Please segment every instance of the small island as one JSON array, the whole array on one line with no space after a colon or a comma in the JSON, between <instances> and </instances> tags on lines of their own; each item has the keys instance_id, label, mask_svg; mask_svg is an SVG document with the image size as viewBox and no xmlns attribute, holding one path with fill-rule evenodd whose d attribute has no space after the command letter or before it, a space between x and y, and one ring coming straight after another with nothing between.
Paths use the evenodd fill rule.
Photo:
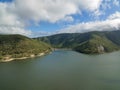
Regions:
<instances>
[{"instance_id":1,"label":"small island","mask_svg":"<svg viewBox=\"0 0 120 90\"><path fill-rule=\"evenodd\" d=\"M23 59L32 58L38 56L42 56L52 51L52 50L51 46L41 41L34 40L25 36L19 35L0 35L0 62L6 62L14 60L19 60Z\"/></svg>"}]
</instances>

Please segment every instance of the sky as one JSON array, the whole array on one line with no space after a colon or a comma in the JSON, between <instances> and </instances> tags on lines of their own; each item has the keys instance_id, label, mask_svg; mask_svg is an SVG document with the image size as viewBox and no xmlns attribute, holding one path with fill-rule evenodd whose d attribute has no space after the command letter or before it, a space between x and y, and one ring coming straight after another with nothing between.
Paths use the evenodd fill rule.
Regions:
<instances>
[{"instance_id":1,"label":"sky","mask_svg":"<svg viewBox=\"0 0 120 90\"><path fill-rule=\"evenodd\" d=\"M0 0L0 34L19 34L24 35L30 37L38 37L50 35L54 34L65 33L81 33L93 31L107 31L120 30L120 0Z\"/></svg>"}]
</instances>

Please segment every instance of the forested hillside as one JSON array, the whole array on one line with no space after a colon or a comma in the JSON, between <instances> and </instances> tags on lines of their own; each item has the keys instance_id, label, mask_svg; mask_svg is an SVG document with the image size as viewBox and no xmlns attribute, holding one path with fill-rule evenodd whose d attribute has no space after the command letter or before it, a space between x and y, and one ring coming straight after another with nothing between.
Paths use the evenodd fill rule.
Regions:
<instances>
[{"instance_id":1,"label":"forested hillside","mask_svg":"<svg viewBox=\"0 0 120 90\"><path fill-rule=\"evenodd\" d=\"M99 53L110 52L115 51L120 49L120 31L105 31L101 32L95 31L94 32L82 33L75 33L69 34L71 33L60 34L44 37L35 38L38 40L43 41L50 44L55 48L70 48L77 51L84 53Z\"/></svg>"},{"instance_id":2,"label":"forested hillside","mask_svg":"<svg viewBox=\"0 0 120 90\"><path fill-rule=\"evenodd\" d=\"M47 44L43 42L39 41L39 42L36 40L31 39L27 37L20 35L0 35L0 59L3 59L4 57L11 58L17 58L24 57L28 57L32 55L36 55L43 52L49 52L51 49L50 45Z\"/></svg>"}]
</instances>

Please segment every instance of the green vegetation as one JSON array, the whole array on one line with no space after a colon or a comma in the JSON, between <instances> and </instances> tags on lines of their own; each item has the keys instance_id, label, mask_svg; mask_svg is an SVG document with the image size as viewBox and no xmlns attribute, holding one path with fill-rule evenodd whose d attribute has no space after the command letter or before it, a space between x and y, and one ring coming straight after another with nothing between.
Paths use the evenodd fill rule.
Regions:
<instances>
[{"instance_id":1,"label":"green vegetation","mask_svg":"<svg viewBox=\"0 0 120 90\"><path fill-rule=\"evenodd\" d=\"M42 41L43 41L50 44L51 45L56 48L72 48L79 44L80 43L81 43L89 39L90 37L90 33L82 34L78 33L74 33L72 34L59 34L45 37L36 38L37 40Z\"/></svg>"},{"instance_id":2,"label":"green vegetation","mask_svg":"<svg viewBox=\"0 0 120 90\"><path fill-rule=\"evenodd\" d=\"M0 35L0 60L4 60L12 58L30 57L38 55L41 53L46 53L50 51L51 51L51 46L55 48L65 48L72 49L79 52L83 53L90 54L102 53L115 51L120 49L120 31L106 31L104 32L95 32L81 33L63 34L59 34L45 37L41 37L32 39L24 36L18 35ZM46 44L47 43L49 44Z\"/></svg>"},{"instance_id":3,"label":"green vegetation","mask_svg":"<svg viewBox=\"0 0 120 90\"><path fill-rule=\"evenodd\" d=\"M76 51L83 53L91 54L102 53L115 51L120 49L120 31L109 31L99 32L95 31L93 32L84 33L80 33L64 34L60 34L44 37L37 38L37 40L40 40L50 44L55 48L70 48Z\"/></svg>"},{"instance_id":4,"label":"green vegetation","mask_svg":"<svg viewBox=\"0 0 120 90\"><path fill-rule=\"evenodd\" d=\"M91 39L89 39L89 40L85 42L80 44L80 45L75 47L74 50L75 50L82 53L93 54L99 53L110 52L115 51L119 49L119 47L106 38L105 37L101 37L97 35L92 35Z\"/></svg>"},{"instance_id":5,"label":"green vegetation","mask_svg":"<svg viewBox=\"0 0 120 90\"><path fill-rule=\"evenodd\" d=\"M49 52L51 49L50 45L47 44L41 41L38 42L37 40L34 40L24 36L18 35L0 35L0 59L4 59L5 57L8 58L14 58L29 57L31 55L36 55L40 53L47 52Z\"/></svg>"}]
</instances>

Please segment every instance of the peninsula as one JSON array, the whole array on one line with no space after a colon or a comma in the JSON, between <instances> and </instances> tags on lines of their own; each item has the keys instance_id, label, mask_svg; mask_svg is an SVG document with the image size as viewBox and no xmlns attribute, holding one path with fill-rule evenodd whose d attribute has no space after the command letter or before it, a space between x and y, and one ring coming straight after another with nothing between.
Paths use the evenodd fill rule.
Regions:
<instances>
[{"instance_id":1,"label":"peninsula","mask_svg":"<svg viewBox=\"0 0 120 90\"><path fill-rule=\"evenodd\" d=\"M33 58L33 57L45 55L45 54L50 52L52 50L50 45L47 44L41 41L34 40L25 36L19 35L0 35L0 61L2 62L6 62L14 60L17 60L29 58Z\"/></svg>"}]
</instances>

